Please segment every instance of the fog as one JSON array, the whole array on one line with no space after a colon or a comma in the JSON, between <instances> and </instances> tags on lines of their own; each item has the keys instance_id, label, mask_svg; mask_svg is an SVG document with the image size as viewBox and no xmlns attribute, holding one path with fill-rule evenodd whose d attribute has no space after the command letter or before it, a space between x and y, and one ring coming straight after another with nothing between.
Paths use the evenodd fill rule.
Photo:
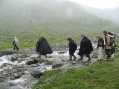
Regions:
<instances>
[{"instance_id":1,"label":"fog","mask_svg":"<svg viewBox=\"0 0 119 89\"><path fill-rule=\"evenodd\" d=\"M119 7L119 0L68 0L78 4L83 5L85 7L90 7L100 9L114 9Z\"/></svg>"},{"instance_id":2,"label":"fog","mask_svg":"<svg viewBox=\"0 0 119 89\"><path fill-rule=\"evenodd\" d=\"M119 14L118 8L114 9L115 10L110 9L106 10L101 10L99 9L86 6L85 7L73 2L70 2L70 0L0 0L0 24L6 24L11 21L15 23L14 24L19 21L19 23L23 24L27 23L31 23L32 22L36 23L40 21L41 22L45 22L50 20L54 21L53 20L57 18L68 19L73 19L79 15L82 16L80 15L84 16L84 12L83 15L81 11L85 10L90 14L101 17L104 19L110 20L116 22L118 22Z\"/></svg>"},{"instance_id":3,"label":"fog","mask_svg":"<svg viewBox=\"0 0 119 89\"><path fill-rule=\"evenodd\" d=\"M35 11L35 13L36 16L40 14L37 13L40 13L40 9L41 11L43 6L45 10L46 8L47 10L51 8L53 7L51 6L54 6L57 8L52 8L57 10L59 5L60 7L62 2L62 8L66 9L65 8L64 6L63 8L64 1L66 4L66 2L68 3L70 1L72 1L72 2L69 3L74 3L72 0L0 0L0 16L1 14L0 18L4 18L4 17L8 18L8 17L12 18L16 17L16 16L21 14L22 17L27 18L30 16L28 15L34 14L34 12L31 11ZM116 21L119 17L118 8L114 9L102 10L96 9L98 8L93 8L93 11L91 8L93 7L88 7L88 5L84 7L84 6L81 7L88 8L88 12L101 17L112 20L118 22ZM70 6L66 11L66 13L69 15L67 16L72 16L72 10ZM80 8L81 5L75 2L76 5L79 5ZM79 0L80 2L82 1L80 0Z\"/></svg>"}]
</instances>

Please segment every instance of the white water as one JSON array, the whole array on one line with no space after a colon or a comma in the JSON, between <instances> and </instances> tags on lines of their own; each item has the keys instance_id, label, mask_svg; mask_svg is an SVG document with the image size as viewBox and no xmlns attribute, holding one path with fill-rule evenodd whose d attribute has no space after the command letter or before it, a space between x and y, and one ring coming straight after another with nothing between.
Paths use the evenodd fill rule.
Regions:
<instances>
[{"instance_id":1,"label":"white water","mask_svg":"<svg viewBox=\"0 0 119 89\"><path fill-rule=\"evenodd\" d=\"M9 86L10 84L10 88L8 89L31 89L32 84L31 86L31 84L32 77L30 73L31 72L39 72L37 71L43 72L52 70L52 65L45 65L45 63L37 64L32 65L29 69L28 67L30 67L26 65L26 62L30 60L28 59L37 58L38 56L38 54L30 54L30 55L25 57L24 59L23 57L24 60L21 59L23 58L19 59L23 61L18 62L18 60L12 61L12 58L21 54L14 54L12 55L7 55L0 57L0 67L3 67L0 69L0 73L2 70L3 72L6 67L7 69L6 65L4 69L4 64L9 65L9 64L12 65L7 68L11 67L13 65L19 66L22 65L20 66L25 66L27 69L27 71L25 71L25 75L24 75L21 77L17 79L13 80L8 80L7 82ZM67 50L65 51L60 52L62 51L54 51L52 54L48 55L48 56L47 60L49 61L53 61L53 63L62 63L68 60L69 60L69 54ZM76 58L80 57L78 55L78 50L76 50L75 55L78 57ZM36 78L35 81L33 80L32 82L34 82L37 80ZM86 57L84 61L88 60L86 59ZM79 65L81 66L83 65L78 64L79 67ZM94 62L97 60L93 60ZM64 66L68 66L66 65L68 64L64 65ZM92 46L96 47L95 45Z\"/></svg>"},{"instance_id":2,"label":"white water","mask_svg":"<svg viewBox=\"0 0 119 89\"><path fill-rule=\"evenodd\" d=\"M10 55L6 55L1 57L0 58L0 66L6 63L12 64L12 63L9 59L12 57Z\"/></svg>"},{"instance_id":3,"label":"white water","mask_svg":"<svg viewBox=\"0 0 119 89\"><path fill-rule=\"evenodd\" d=\"M28 68L27 72L26 70L26 75L24 75L21 77L17 79L13 80L8 79L7 82L5 82L3 83L9 85L9 89L30 89L31 87L31 79L32 81L31 77L30 72L36 72L38 71L43 72L52 70L52 65L46 65L43 63L39 64L35 65L37 64L35 64L30 67L32 68ZM36 58L39 56L36 54L32 54L27 57L23 58L25 59L20 62L17 61L19 60L12 61L12 57L13 59L14 57L20 55L18 54L14 54L12 55L5 55L1 57L0 58L0 67L2 67L0 70L0 72L4 71L4 69L11 68L12 66L12 65L21 66L19 65L27 66L26 63L29 59ZM50 60L58 62L61 62L60 58L67 58L68 56L68 52L65 52L59 55L59 52L58 51L54 51L51 55L47 55L52 57L47 59ZM9 67L6 67L6 65L10 65ZM1 85L1 81L0 83Z\"/></svg>"}]
</instances>

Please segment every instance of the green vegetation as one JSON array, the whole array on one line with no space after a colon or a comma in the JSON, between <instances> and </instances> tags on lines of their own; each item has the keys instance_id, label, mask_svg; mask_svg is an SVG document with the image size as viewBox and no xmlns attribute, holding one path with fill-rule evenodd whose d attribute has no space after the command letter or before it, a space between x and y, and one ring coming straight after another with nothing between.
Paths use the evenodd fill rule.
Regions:
<instances>
[{"instance_id":1,"label":"green vegetation","mask_svg":"<svg viewBox=\"0 0 119 89\"><path fill-rule=\"evenodd\" d=\"M95 64L79 69L71 69L65 72L60 71L56 71L46 72L44 76L42 76L37 84L33 86L33 89L119 89L119 55L112 61L102 61L98 62Z\"/></svg>"},{"instance_id":2,"label":"green vegetation","mask_svg":"<svg viewBox=\"0 0 119 89\"><path fill-rule=\"evenodd\" d=\"M13 39L14 36L17 36L19 38L20 42L21 49L22 48L24 48L35 47L36 43L36 42L39 38L39 37L43 36L47 38L51 45L66 45L66 39L67 37L71 37L77 41L77 43L79 42L80 38L80 34L89 34L87 35L95 37L96 35L100 35L99 33L103 30L105 29L103 27L101 30L97 30L100 28L94 27L90 27L91 30L87 29L89 26L87 27L81 27L84 25L80 25L79 29L78 26L78 22L76 26L74 24L70 26L70 24L67 24L65 28L64 24L58 25L57 23L57 26L53 26L51 25L53 24L49 25L49 28L45 28L45 25L43 28L42 26L38 28L35 29L35 28L27 30L23 30L11 29L10 27L10 30L4 30L0 29L0 49L11 48L11 43ZM112 31L114 27L113 26L108 28L109 31ZM119 31L117 30L119 29L115 27L115 32ZM52 27L57 27L55 28Z\"/></svg>"},{"instance_id":3,"label":"green vegetation","mask_svg":"<svg viewBox=\"0 0 119 89\"><path fill-rule=\"evenodd\" d=\"M49 2L49 0L43 0L45 1L39 3L39 1L37 2L38 1L35 2L33 0L31 0L29 4L29 1L30 0L24 2L24 0L17 0L7 1L7 0L2 3L1 2L0 15L0 49L11 48L11 42L14 36L16 36L19 38L21 46L21 48L31 47L35 47L36 42L37 40L40 36L44 36L47 38L51 45L55 45L57 44L62 45L66 45L66 38L70 36L77 40L78 43L79 41L80 34L84 33L86 34L93 33L95 33L91 35L97 34L100 35L99 32L106 30L115 32L119 32L119 28L118 24L116 24L110 21L100 18L95 15L91 14L85 10L85 9L74 3L68 2L64 2L60 3L59 1L55 0L53 0ZM68 11L71 7L72 12L72 16L68 15L67 10L68 8ZM34 3L32 3L31 5L31 1L33 1Z\"/></svg>"}]
</instances>

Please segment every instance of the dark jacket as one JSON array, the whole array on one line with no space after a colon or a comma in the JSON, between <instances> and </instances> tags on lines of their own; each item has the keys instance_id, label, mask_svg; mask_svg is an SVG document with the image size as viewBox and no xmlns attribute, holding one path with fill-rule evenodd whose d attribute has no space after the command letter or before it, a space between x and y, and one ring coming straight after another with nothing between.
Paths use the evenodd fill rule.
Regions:
<instances>
[{"instance_id":1,"label":"dark jacket","mask_svg":"<svg viewBox=\"0 0 119 89\"><path fill-rule=\"evenodd\" d=\"M69 54L72 55L74 54L77 49L77 44L72 40L70 40L69 43Z\"/></svg>"},{"instance_id":2,"label":"dark jacket","mask_svg":"<svg viewBox=\"0 0 119 89\"><path fill-rule=\"evenodd\" d=\"M43 37L39 39L36 45L36 52L37 52L41 55L51 54L53 52L49 44L45 38Z\"/></svg>"},{"instance_id":3,"label":"dark jacket","mask_svg":"<svg viewBox=\"0 0 119 89\"><path fill-rule=\"evenodd\" d=\"M78 54L81 55L85 55L89 54L93 51L93 47L91 42L87 37L83 37L83 39L81 40L79 52Z\"/></svg>"},{"instance_id":4,"label":"dark jacket","mask_svg":"<svg viewBox=\"0 0 119 89\"><path fill-rule=\"evenodd\" d=\"M98 41L97 48L102 47L104 50L104 42L103 38L98 38Z\"/></svg>"}]
</instances>

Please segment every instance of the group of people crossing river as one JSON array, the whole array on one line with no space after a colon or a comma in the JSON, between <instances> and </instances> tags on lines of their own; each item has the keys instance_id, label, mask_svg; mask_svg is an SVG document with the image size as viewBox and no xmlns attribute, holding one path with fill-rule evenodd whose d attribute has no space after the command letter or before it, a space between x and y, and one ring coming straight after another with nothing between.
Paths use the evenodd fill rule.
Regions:
<instances>
[{"instance_id":1,"label":"group of people crossing river","mask_svg":"<svg viewBox=\"0 0 119 89\"><path fill-rule=\"evenodd\" d=\"M69 61L76 61L77 57L75 55L76 50L80 50L78 52L78 54L80 57L81 58L77 60L83 60L84 55L85 56L88 58L88 62L92 61L91 60L91 56L90 55L93 51L94 50L93 43L87 36L83 35L81 35L81 39L79 49L77 44L71 37L67 38L69 51ZM109 59L115 54L116 42L116 34L112 33L113 32L103 31L103 36L101 37L102 36L98 36L97 45L98 53L97 51L98 55L98 59L102 59L104 58L104 54L106 58ZM47 54L52 54L53 52L53 51L50 45L45 37L40 37L36 44L36 51L39 55L40 58L43 54L47 59ZM14 39L12 43L13 43L13 49L19 51L18 38L16 37L14 37Z\"/></svg>"}]
</instances>

